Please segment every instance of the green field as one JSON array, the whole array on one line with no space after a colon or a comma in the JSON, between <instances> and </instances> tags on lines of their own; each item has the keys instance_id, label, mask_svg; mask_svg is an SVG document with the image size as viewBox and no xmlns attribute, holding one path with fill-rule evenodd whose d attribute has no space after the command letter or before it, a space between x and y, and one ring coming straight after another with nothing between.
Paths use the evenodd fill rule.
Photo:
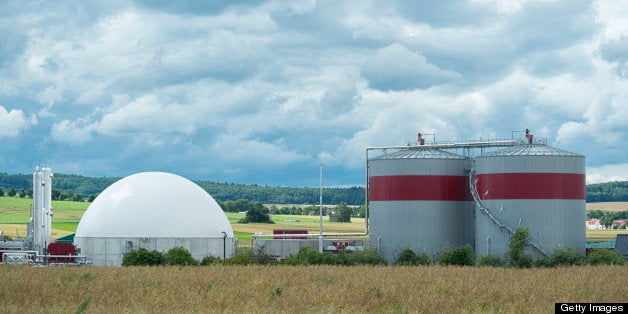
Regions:
<instances>
[{"instance_id":1,"label":"green field","mask_svg":"<svg viewBox=\"0 0 628 314\"><path fill-rule=\"evenodd\" d=\"M232 225L235 237L246 245L251 241L254 233L272 234L274 228L297 228L306 229L316 234L319 229L319 216L283 215L272 215L271 218L276 224L264 224L260 223L244 224L236 223L246 215L239 213L226 213L227 218ZM32 200L13 197L0 197L0 230L4 230L6 234L12 237L18 235L23 238L26 234L26 225L29 221L31 214ZM74 232L83 214L89 205L87 202L53 201L53 210L54 214L52 219L53 237L60 237ZM352 223L343 223L329 222L327 217L323 217L323 228L326 233L364 232L364 219L352 218Z\"/></svg>"},{"instance_id":2,"label":"green field","mask_svg":"<svg viewBox=\"0 0 628 314\"><path fill-rule=\"evenodd\" d=\"M245 224L236 223L245 215L240 213L226 213L227 218L232 225L235 236L241 241L250 243L254 233L273 234L273 229L284 228L296 229L294 228L306 229L313 233L319 233L319 216L281 215L272 215L271 218L276 224L263 224L259 223ZM32 200L6 196L0 198L0 230L4 230L6 234L13 236L18 232L19 236L26 236L26 226L30 219L32 204ZM86 202L52 201L54 214L52 221L53 237L59 237L74 232L84 212L90 204ZM365 231L364 218L352 218L352 223L343 223L329 222L328 217L323 216L323 232L328 233L356 233ZM628 230L586 230L587 241L614 241L617 233L628 233ZM595 204L599 206L604 206L600 203Z\"/></svg>"}]
</instances>

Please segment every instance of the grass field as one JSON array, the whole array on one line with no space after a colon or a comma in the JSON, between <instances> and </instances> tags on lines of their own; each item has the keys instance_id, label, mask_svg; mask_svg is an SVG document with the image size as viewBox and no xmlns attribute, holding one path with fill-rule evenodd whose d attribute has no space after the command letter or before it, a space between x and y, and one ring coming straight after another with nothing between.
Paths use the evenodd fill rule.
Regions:
<instances>
[{"instance_id":1,"label":"grass field","mask_svg":"<svg viewBox=\"0 0 628 314\"><path fill-rule=\"evenodd\" d=\"M628 234L628 230L586 230L586 233L587 241L592 242L594 242L615 241L617 234Z\"/></svg>"},{"instance_id":2,"label":"grass field","mask_svg":"<svg viewBox=\"0 0 628 314\"><path fill-rule=\"evenodd\" d=\"M306 229L313 233L317 233L319 229L318 216L280 215L272 215L271 218L276 224L238 224L237 221L244 217L244 214L236 213L226 213L228 219L232 225L236 237L241 241L248 242L257 231L266 234L272 234L274 228L299 228ZM26 225L30 219L32 200L6 197L0 197L0 229L10 236L15 237L17 228L20 237L24 237L26 233ZM75 231L82 215L90 203L65 201L53 201L53 238L61 237ZM352 218L352 223L343 223L329 222L328 217L323 216L323 228L325 233L354 233L365 232L364 218ZM614 241L617 233L628 233L628 230L586 230L587 241ZM587 209L601 209L611 211L628 210L628 202L611 202L609 203L587 203Z\"/></svg>"},{"instance_id":3,"label":"grass field","mask_svg":"<svg viewBox=\"0 0 628 314\"><path fill-rule=\"evenodd\" d=\"M600 210L608 212L627 211L628 211L628 202L598 202L596 203L587 203L586 206L586 210Z\"/></svg>"},{"instance_id":4,"label":"grass field","mask_svg":"<svg viewBox=\"0 0 628 314\"><path fill-rule=\"evenodd\" d=\"M616 266L517 269L482 267L459 267L425 266L421 267L365 266L216 266L194 267L89 267L67 268L0 265L2 313L75 312L82 303L88 313L134 313L191 312L276 313L331 312L350 313L377 312L393 313L416 312L452 313L461 312L553 312L555 302L625 302L628 298L625 279L628 275L628 267Z\"/></svg>"},{"instance_id":5,"label":"grass field","mask_svg":"<svg viewBox=\"0 0 628 314\"><path fill-rule=\"evenodd\" d=\"M265 234L272 234L274 228L297 228L306 229L312 232L318 232L319 228L318 216L280 215L272 215L271 218L276 224L263 224L259 223L247 224L240 224L236 223L246 215L238 213L225 213L232 226L236 237L241 241L251 241L253 234L259 232ZM26 226L30 218L33 200L7 197L0 197L0 229L10 236L15 237L16 233L21 237L26 237ZM53 201L53 208L54 214L52 220L53 238L61 237L75 231L80 219L90 203L65 201ZM343 223L329 222L326 215L323 219L324 232L332 233L364 232L364 219L352 218L352 223Z\"/></svg>"}]
</instances>

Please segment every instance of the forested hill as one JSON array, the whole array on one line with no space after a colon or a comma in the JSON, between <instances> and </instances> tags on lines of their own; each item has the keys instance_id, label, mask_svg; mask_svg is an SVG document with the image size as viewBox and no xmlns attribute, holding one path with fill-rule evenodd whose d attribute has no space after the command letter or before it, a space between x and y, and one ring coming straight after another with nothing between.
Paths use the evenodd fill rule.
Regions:
<instances>
[{"instance_id":1,"label":"forested hill","mask_svg":"<svg viewBox=\"0 0 628 314\"><path fill-rule=\"evenodd\" d=\"M319 188L311 188L279 187L225 183L219 183L204 181L194 181L219 201L243 199L261 202L267 204L319 204ZM54 190L71 191L75 194L80 194L86 199L91 195L96 195L121 178L113 177L89 177L55 173L52 181ZM628 181L621 181L587 185L587 202L628 201ZM364 204L365 191L363 187L351 187L347 188L323 188L323 204L339 204L344 202L350 205L359 205ZM0 173L0 187L6 191L10 186L18 191L22 189L27 190L32 189L32 175Z\"/></svg>"},{"instance_id":2,"label":"forested hill","mask_svg":"<svg viewBox=\"0 0 628 314\"><path fill-rule=\"evenodd\" d=\"M587 185L587 195L586 193L587 202L604 202L619 201L624 202L628 201L628 181L621 181L617 182L612 182L596 184Z\"/></svg>"},{"instance_id":3,"label":"forested hill","mask_svg":"<svg viewBox=\"0 0 628 314\"><path fill-rule=\"evenodd\" d=\"M274 187L270 186L249 185L229 183L219 183L204 181L194 181L216 199L222 201L244 199L261 202L267 204L319 204L319 188ZM86 199L90 195L97 195L110 185L122 178L116 177L91 177L54 173L51 188L64 191L72 191L69 195L80 194ZM323 188L323 204L339 204L344 202L350 205L359 205L364 204L365 194L364 187L351 187L347 188ZM32 175L0 173L0 187L6 191L10 186L18 191L23 189L27 191L32 189Z\"/></svg>"}]
</instances>

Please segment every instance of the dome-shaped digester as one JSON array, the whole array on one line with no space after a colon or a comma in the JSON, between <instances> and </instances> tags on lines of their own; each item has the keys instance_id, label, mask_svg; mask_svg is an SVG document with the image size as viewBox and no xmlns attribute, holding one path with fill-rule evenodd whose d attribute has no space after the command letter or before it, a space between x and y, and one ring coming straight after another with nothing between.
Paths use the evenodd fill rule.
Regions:
<instances>
[{"instance_id":1,"label":"dome-shaped digester","mask_svg":"<svg viewBox=\"0 0 628 314\"><path fill-rule=\"evenodd\" d=\"M476 217L476 254L480 256L488 254L504 255L508 249L511 234L519 227L526 227L531 235L533 244L529 251L539 256L550 254L556 249L571 247L585 253L585 231L583 225L585 217L585 157L581 155L543 145L528 144L511 147L476 157L475 166L477 195L479 199Z\"/></svg>"},{"instance_id":2,"label":"dome-shaped digester","mask_svg":"<svg viewBox=\"0 0 628 314\"><path fill-rule=\"evenodd\" d=\"M189 250L195 258L200 259L208 255L218 256L229 255L233 253L235 242L232 228L221 208L211 196L196 184L182 177L173 174L160 172L147 172L128 176L116 182L103 191L90 205L81 219L75 233L75 242L83 254L92 260L94 265L120 265L123 254L140 247L151 250L166 251L173 247L181 246Z\"/></svg>"},{"instance_id":3,"label":"dome-shaped digester","mask_svg":"<svg viewBox=\"0 0 628 314\"><path fill-rule=\"evenodd\" d=\"M409 247L416 252L425 252L433 258L446 245L456 247L468 244L473 245L474 228L473 215L474 206L468 187L468 178L469 158L432 148L418 148L406 149L393 153L370 159L368 163L369 199L370 246L379 249L381 253L390 263L404 247Z\"/></svg>"}]
</instances>

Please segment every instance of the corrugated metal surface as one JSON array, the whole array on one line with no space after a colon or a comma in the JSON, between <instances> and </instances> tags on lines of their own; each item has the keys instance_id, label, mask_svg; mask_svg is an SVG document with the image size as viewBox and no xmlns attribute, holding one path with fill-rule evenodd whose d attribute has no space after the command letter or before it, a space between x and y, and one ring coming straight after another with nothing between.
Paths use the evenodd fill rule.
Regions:
<instances>
[{"instance_id":1,"label":"corrugated metal surface","mask_svg":"<svg viewBox=\"0 0 628 314\"><path fill-rule=\"evenodd\" d=\"M407 246L411 248L417 253L425 252L433 259L445 245L456 247L468 244L473 245L474 228L473 217L473 202L416 201L386 201L384 202L373 202L369 205L371 226L369 239L372 248L379 248L381 255L391 263L400 251Z\"/></svg>"},{"instance_id":2,"label":"corrugated metal surface","mask_svg":"<svg viewBox=\"0 0 628 314\"><path fill-rule=\"evenodd\" d=\"M478 194L483 201L501 221L514 230L519 227L525 227L529 229L533 241L546 252L550 253L559 248L572 247L585 253L585 231L582 225L585 218L585 158L581 155L541 145L521 145L478 156L475 160ZM510 234L499 228L479 210L476 216L476 253L479 256L489 253L503 255L508 249Z\"/></svg>"},{"instance_id":3,"label":"corrugated metal surface","mask_svg":"<svg viewBox=\"0 0 628 314\"><path fill-rule=\"evenodd\" d=\"M453 247L474 243L473 203L469 193L467 176L469 167L469 159L458 155L430 148L413 148L370 159L369 164L369 191L370 247L379 248L382 255L391 263L399 251L408 246L417 252L425 252L434 258L445 245Z\"/></svg>"}]
</instances>

